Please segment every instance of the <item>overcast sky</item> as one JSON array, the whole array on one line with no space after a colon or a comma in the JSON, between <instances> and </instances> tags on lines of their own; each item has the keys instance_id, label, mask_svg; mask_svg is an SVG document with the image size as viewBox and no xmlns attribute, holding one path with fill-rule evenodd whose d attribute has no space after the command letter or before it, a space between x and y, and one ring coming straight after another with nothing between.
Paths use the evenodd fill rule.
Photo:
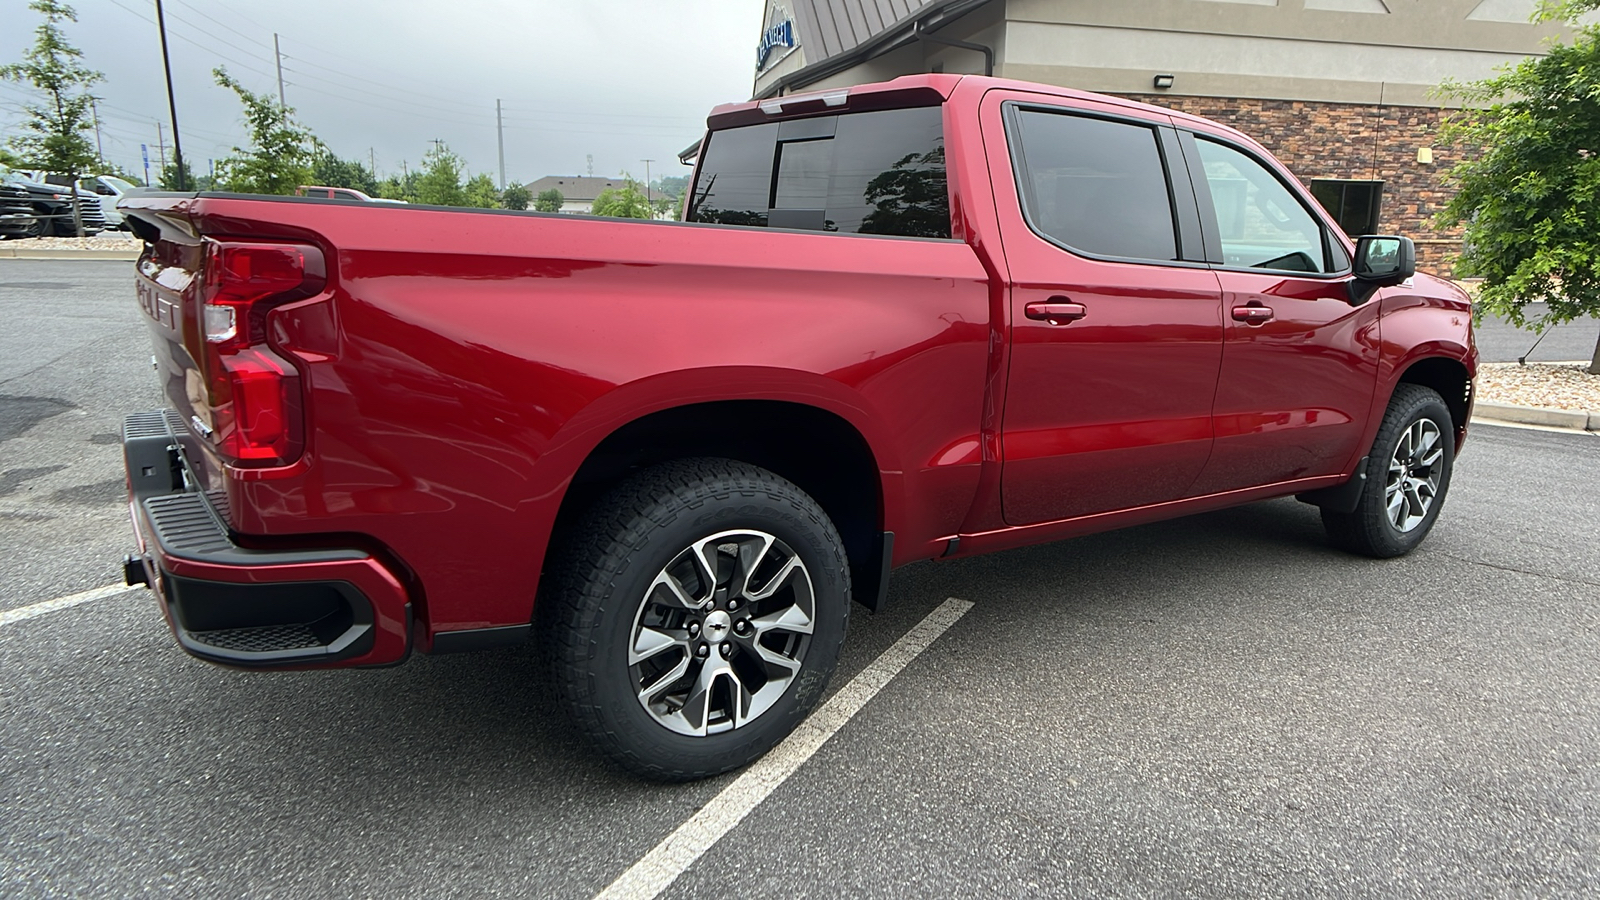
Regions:
<instances>
[{"instance_id":1,"label":"overcast sky","mask_svg":"<svg viewBox=\"0 0 1600 900\"><path fill-rule=\"evenodd\" d=\"M366 160L372 152L381 175L417 163L436 138L464 157L471 171L497 175L495 100L503 100L507 179L528 182L546 174L584 174L591 153L594 175L645 174L642 159L653 158L651 176L688 174L675 155L699 137L711 106L751 95L763 0L243 0L163 0L184 151L198 173L246 141L241 108L233 94L215 85L209 72L220 64L254 91L277 92L272 33L280 35L287 101L300 119L341 156ZM148 144L155 173L158 119L166 129L167 110L153 0L69 0L80 20L67 26L68 38L107 79L96 87L106 157L142 175L140 143ZM0 64L21 61L40 19L23 0L0 0ZM0 82L0 125L6 138L15 134L27 94L17 84Z\"/></svg>"}]
</instances>

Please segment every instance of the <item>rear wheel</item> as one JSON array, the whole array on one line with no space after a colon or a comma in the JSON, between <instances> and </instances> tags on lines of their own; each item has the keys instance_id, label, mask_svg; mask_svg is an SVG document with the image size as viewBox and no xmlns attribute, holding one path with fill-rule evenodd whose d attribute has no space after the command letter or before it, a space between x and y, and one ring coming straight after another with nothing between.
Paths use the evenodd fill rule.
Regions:
<instances>
[{"instance_id":1,"label":"rear wheel","mask_svg":"<svg viewBox=\"0 0 1600 900\"><path fill-rule=\"evenodd\" d=\"M1437 392L1419 385L1400 384L1395 391L1367 461L1365 484L1355 511L1348 513L1321 511L1325 528L1334 543L1352 552L1377 558L1391 558L1410 552L1427 536L1438 516L1448 490L1453 468L1454 430L1450 413Z\"/></svg>"},{"instance_id":2,"label":"rear wheel","mask_svg":"<svg viewBox=\"0 0 1600 900\"><path fill-rule=\"evenodd\" d=\"M610 758L636 773L661 780L688 780L725 772L752 762L793 730L817 702L836 663L846 629L850 588L846 557L835 528L814 500L790 482L760 468L728 460L696 459L664 464L633 477L597 504L562 551L550 589L541 601L540 630L552 658L558 688L579 729Z\"/></svg>"}]
</instances>

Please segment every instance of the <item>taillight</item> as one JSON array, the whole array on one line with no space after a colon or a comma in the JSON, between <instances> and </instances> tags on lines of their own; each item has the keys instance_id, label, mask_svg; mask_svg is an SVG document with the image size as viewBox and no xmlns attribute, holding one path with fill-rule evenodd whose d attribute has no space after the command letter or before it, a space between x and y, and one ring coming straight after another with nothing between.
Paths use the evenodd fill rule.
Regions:
<instances>
[{"instance_id":1,"label":"taillight","mask_svg":"<svg viewBox=\"0 0 1600 900\"><path fill-rule=\"evenodd\" d=\"M208 241L200 325L204 335L203 363L207 380L210 436L217 450L232 465L252 467L280 466L293 461L301 452L304 428L298 370L267 345L267 313L278 305L313 295L323 287L323 257L315 247L295 244Z\"/></svg>"}]
</instances>

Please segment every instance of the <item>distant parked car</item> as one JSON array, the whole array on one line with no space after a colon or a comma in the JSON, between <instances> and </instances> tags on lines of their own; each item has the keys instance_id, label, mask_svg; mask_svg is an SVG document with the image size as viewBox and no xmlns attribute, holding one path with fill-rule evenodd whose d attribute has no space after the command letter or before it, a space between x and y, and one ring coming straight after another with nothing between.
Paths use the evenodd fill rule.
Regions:
<instances>
[{"instance_id":1,"label":"distant parked car","mask_svg":"<svg viewBox=\"0 0 1600 900\"><path fill-rule=\"evenodd\" d=\"M21 172L0 166L0 180L23 189L28 193L36 223L29 231L29 236L75 235L73 215L71 204L75 197L79 207L84 235L94 235L106 229L106 223L98 198L90 191L69 187L64 176L53 176L42 173ZM56 185L40 178L58 178L62 183Z\"/></svg>"},{"instance_id":2,"label":"distant parked car","mask_svg":"<svg viewBox=\"0 0 1600 900\"><path fill-rule=\"evenodd\" d=\"M98 196L101 212L109 228L127 230L122 213L116 209L116 203L130 191L139 190L138 186L116 176L100 175L80 179L79 188L93 192Z\"/></svg>"},{"instance_id":3,"label":"distant parked car","mask_svg":"<svg viewBox=\"0 0 1600 900\"><path fill-rule=\"evenodd\" d=\"M4 182L0 182L0 238L8 239L31 236L37 229L39 221L33 214L33 206L28 191L22 187Z\"/></svg>"},{"instance_id":4,"label":"distant parked car","mask_svg":"<svg viewBox=\"0 0 1600 900\"><path fill-rule=\"evenodd\" d=\"M404 204L408 201L372 197L357 189L327 186L302 186L296 188L296 195L305 197L375 203Z\"/></svg>"}]
</instances>

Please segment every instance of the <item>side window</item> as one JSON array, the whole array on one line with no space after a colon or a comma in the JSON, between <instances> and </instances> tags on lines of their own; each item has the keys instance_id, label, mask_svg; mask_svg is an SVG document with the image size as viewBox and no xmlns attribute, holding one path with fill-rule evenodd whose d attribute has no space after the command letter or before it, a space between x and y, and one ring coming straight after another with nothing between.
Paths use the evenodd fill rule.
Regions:
<instances>
[{"instance_id":1,"label":"side window","mask_svg":"<svg viewBox=\"0 0 1600 900\"><path fill-rule=\"evenodd\" d=\"M771 123L714 132L708 135L688 221L765 227L770 208L777 123Z\"/></svg>"},{"instance_id":2,"label":"side window","mask_svg":"<svg viewBox=\"0 0 1600 900\"><path fill-rule=\"evenodd\" d=\"M1215 213L1223 260L1226 266L1313 273L1329 272L1321 226L1296 197L1271 171L1245 153L1200 137L1196 142Z\"/></svg>"},{"instance_id":3,"label":"side window","mask_svg":"<svg viewBox=\"0 0 1600 900\"><path fill-rule=\"evenodd\" d=\"M708 136L687 219L696 222L937 238L950 238L951 226L940 107L919 107L800 119L717 131Z\"/></svg>"},{"instance_id":4,"label":"side window","mask_svg":"<svg viewBox=\"0 0 1600 900\"><path fill-rule=\"evenodd\" d=\"M1015 117L1016 131L1011 140L1016 151L1018 185L1030 224L1039 232L1069 248L1089 254L1132 259L1171 261L1178 257L1175 221L1156 130L1152 127L1077 115L1021 109Z\"/></svg>"}]
</instances>

